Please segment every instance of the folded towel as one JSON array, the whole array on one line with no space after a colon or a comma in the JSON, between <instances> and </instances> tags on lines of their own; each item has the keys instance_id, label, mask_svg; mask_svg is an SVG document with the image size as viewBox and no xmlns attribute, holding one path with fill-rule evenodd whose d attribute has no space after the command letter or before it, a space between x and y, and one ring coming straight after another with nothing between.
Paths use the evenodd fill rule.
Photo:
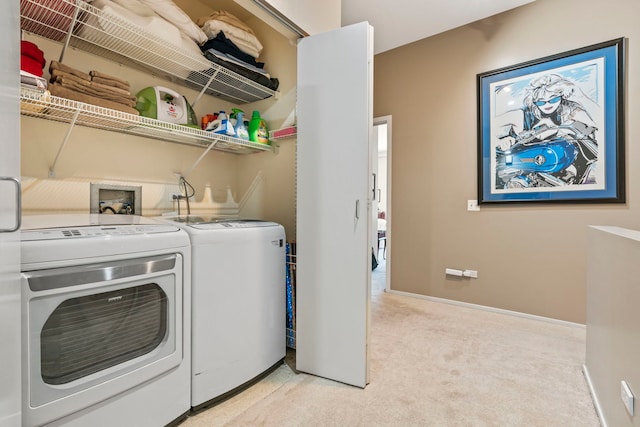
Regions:
<instances>
[{"instance_id":1,"label":"folded towel","mask_svg":"<svg viewBox=\"0 0 640 427\"><path fill-rule=\"evenodd\" d=\"M256 36L229 24L215 19L207 21L202 25L202 29L210 40L215 38L220 32L224 32L225 36L230 40L243 52L257 58L264 47L257 38Z\"/></svg>"},{"instance_id":2,"label":"folded towel","mask_svg":"<svg viewBox=\"0 0 640 427\"><path fill-rule=\"evenodd\" d=\"M53 70L51 77L51 82L55 82L58 77L63 77L74 81L89 88L92 90L101 91L108 94L114 94L128 98L135 99L135 96L132 95L130 91L113 86L106 85L95 81L89 81L79 78L78 77L60 70Z\"/></svg>"},{"instance_id":3,"label":"folded towel","mask_svg":"<svg viewBox=\"0 0 640 427\"><path fill-rule=\"evenodd\" d=\"M107 90L102 90L93 86L88 86L68 77L57 77L54 83L81 93L100 98L104 100L111 101L134 108L136 104L136 98L130 96L128 97L112 93Z\"/></svg>"},{"instance_id":4,"label":"folded towel","mask_svg":"<svg viewBox=\"0 0 640 427\"><path fill-rule=\"evenodd\" d=\"M41 64L36 60L31 57L24 55L20 55L20 70L22 70L42 78L43 72Z\"/></svg>"},{"instance_id":5,"label":"folded towel","mask_svg":"<svg viewBox=\"0 0 640 427\"><path fill-rule=\"evenodd\" d=\"M252 35L255 35L253 31L249 26L239 19L234 15L226 11L220 10L214 12L210 15L205 17L201 17L196 20L196 24L201 27L209 20L216 20L221 21L233 26L246 32Z\"/></svg>"},{"instance_id":6,"label":"folded towel","mask_svg":"<svg viewBox=\"0 0 640 427\"><path fill-rule=\"evenodd\" d=\"M52 73L52 70L60 70L78 77L85 80L91 80L90 75L86 73L80 71L76 69L61 63L55 60L51 60L49 70L50 73Z\"/></svg>"},{"instance_id":7,"label":"folded towel","mask_svg":"<svg viewBox=\"0 0 640 427\"><path fill-rule=\"evenodd\" d=\"M120 89L130 90L130 83L127 81L114 76L112 76L95 70L90 71L91 80L97 81L100 83L112 86L122 88Z\"/></svg>"},{"instance_id":8,"label":"folded towel","mask_svg":"<svg viewBox=\"0 0 640 427\"><path fill-rule=\"evenodd\" d=\"M43 51L39 49L37 45L28 41L22 40L21 43L21 55L28 57L36 61L40 64L40 69L42 70L46 63Z\"/></svg>"},{"instance_id":9,"label":"folded towel","mask_svg":"<svg viewBox=\"0 0 640 427\"><path fill-rule=\"evenodd\" d=\"M121 81L105 78L104 78L97 76L92 76L92 81L98 83L115 88L116 88L130 92L130 86L128 83L124 85Z\"/></svg>"},{"instance_id":10,"label":"folded towel","mask_svg":"<svg viewBox=\"0 0 640 427\"><path fill-rule=\"evenodd\" d=\"M56 83L49 86L49 90L52 95L85 103L111 109L135 115L139 115L139 112L135 109L116 102L105 100L100 98L77 92L77 91L64 87Z\"/></svg>"}]
</instances>

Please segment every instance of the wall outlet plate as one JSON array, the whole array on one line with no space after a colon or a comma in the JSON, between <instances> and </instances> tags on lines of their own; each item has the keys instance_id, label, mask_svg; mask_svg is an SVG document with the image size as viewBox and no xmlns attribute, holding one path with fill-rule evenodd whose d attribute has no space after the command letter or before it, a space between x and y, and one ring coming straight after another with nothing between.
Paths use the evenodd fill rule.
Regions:
<instances>
[{"instance_id":1,"label":"wall outlet plate","mask_svg":"<svg viewBox=\"0 0 640 427\"><path fill-rule=\"evenodd\" d=\"M451 276L460 276L460 278L463 274L463 271L458 269L449 268L445 268L445 274Z\"/></svg>"},{"instance_id":2,"label":"wall outlet plate","mask_svg":"<svg viewBox=\"0 0 640 427\"><path fill-rule=\"evenodd\" d=\"M634 415L634 396L631 390L626 381L622 380L621 383L621 398L626 408L628 413L632 416Z\"/></svg>"},{"instance_id":3,"label":"wall outlet plate","mask_svg":"<svg viewBox=\"0 0 640 427\"><path fill-rule=\"evenodd\" d=\"M463 276L465 277L474 278L478 278L478 271L476 270L464 270L463 272Z\"/></svg>"},{"instance_id":4,"label":"wall outlet plate","mask_svg":"<svg viewBox=\"0 0 640 427\"><path fill-rule=\"evenodd\" d=\"M467 210L470 211L480 211L480 208L478 204L477 200L468 200L467 203Z\"/></svg>"},{"instance_id":5,"label":"wall outlet plate","mask_svg":"<svg viewBox=\"0 0 640 427\"><path fill-rule=\"evenodd\" d=\"M175 201L176 201L182 198L182 193L180 192L169 192L168 195L168 201L172 202Z\"/></svg>"}]
</instances>

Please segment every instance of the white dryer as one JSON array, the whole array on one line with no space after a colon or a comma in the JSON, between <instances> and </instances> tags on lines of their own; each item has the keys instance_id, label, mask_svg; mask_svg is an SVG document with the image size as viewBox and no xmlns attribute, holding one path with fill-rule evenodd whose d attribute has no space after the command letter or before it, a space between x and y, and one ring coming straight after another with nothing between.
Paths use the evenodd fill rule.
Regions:
<instances>
[{"instance_id":1,"label":"white dryer","mask_svg":"<svg viewBox=\"0 0 640 427\"><path fill-rule=\"evenodd\" d=\"M285 332L286 321L285 298L285 231L281 224L255 220L231 219L190 215L163 218L181 226L190 235L192 250L192 381L191 404L194 410L208 406L238 392L283 362L286 353Z\"/></svg>"},{"instance_id":2,"label":"white dryer","mask_svg":"<svg viewBox=\"0 0 640 427\"><path fill-rule=\"evenodd\" d=\"M106 426L162 426L184 418L190 410L190 242L187 234L177 226L158 222L138 216L93 214L89 215L44 215L24 217L21 236L22 277L23 425Z\"/></svg>"}]
</instances>

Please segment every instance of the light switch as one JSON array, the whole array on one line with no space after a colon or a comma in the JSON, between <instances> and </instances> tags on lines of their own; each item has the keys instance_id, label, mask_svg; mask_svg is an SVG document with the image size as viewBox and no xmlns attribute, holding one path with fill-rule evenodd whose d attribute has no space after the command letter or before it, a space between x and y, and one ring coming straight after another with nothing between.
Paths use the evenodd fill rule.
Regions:
<instances>
[{"instance_id":1,"label":"light switch","mask_svg":"<svg viewBox=\"0 0 640 427\"><path fill-rule=\"evenodd\" d=\"M632 416L634 415L634 396L626 381L622 380L621 383L621 397L626 408L629 414Z\"/></svg>"}]
</instances>

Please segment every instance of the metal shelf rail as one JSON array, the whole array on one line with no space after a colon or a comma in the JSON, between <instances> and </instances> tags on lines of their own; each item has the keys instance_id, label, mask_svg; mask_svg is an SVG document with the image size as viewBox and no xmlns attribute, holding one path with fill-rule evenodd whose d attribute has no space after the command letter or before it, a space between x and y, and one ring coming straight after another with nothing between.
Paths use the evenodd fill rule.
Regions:
<instances>
[{"instance_id":1,"label":"metal shelf rail","mask_svg":"<svg viewBox=\"0 0 640 427\"><path fill-rule=\"evenodd\" d=\"M106 13L83 0L20 0L21 8L21 30L64 44L59 62L63 62L64 52L68 46L103 57L128 66L150 72L160 77L200 91L199 96L190 104L194 106L204 93L235 103L248 103L272 97L277 98L277 92L208 60L198 52L193 52L172 44L160 37L149 33L118 16Z\"/></svg>"},{"instance_id":2,"label":"metal shelf rail","mask_svg":"<svg viewBox=\"0 0 640 427\"><path fill-rule=\"evenodd\" d=\"M273 146L253 142L205 131L195 128L161 121L71 100L50 95L47 91L43 91L21 86L21 115L62 122L70 124L70 128L59 150L56 162L66 143L73 126L78 125L163 140L170 142L207 148L207 152L211 149L239 154L246 154L264 151L273 151ZM50 174L54 177L55 167L55 161Z\"/></svg>"}]
</instances>

